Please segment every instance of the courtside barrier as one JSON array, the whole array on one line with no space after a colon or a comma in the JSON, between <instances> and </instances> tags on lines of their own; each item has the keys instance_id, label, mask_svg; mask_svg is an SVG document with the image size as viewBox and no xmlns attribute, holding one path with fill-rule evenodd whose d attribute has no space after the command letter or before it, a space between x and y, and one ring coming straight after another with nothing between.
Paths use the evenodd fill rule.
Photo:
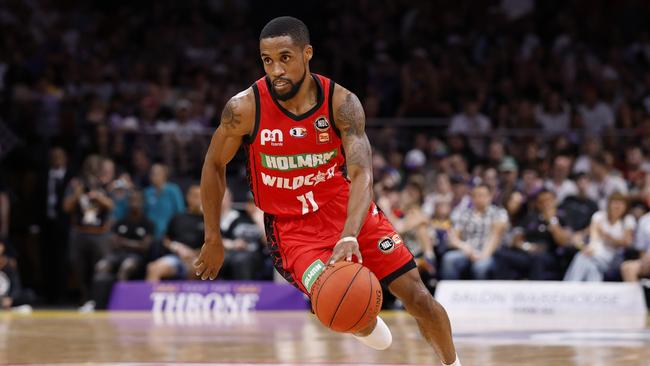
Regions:
<instances>
[{"instance_id":1,"label":"courtside barrier","mask_svg":"<svg viewBox=\"0 0 650 366\"><path fill-rule=\"evenodd\" d=\"M516 315L521 314L597 316L601 317L610 314L624 314L632 316L639 315L645 316L647 309L642 287L638 284L632 283L618 283L570 282L490 281L440 281L437 287L435 297L450 313L466 313L495 315Z\"/></svg>"},{"instance_id":2,"label":"courtside barrier","mask_svg":"<svg viewBox=\"0 0 650 366\"><path fill-rule=\"evenodd\" d=\"M242 312L264 310L300 310L308 308L308 303L303 294L291 285L268 282L240 281L235 282L219 281L213 282L191 281L172 281L153 284L145 281L118 282L113 288L108 310L134 310L162 312Z\"/></svg>"}]
</instances>

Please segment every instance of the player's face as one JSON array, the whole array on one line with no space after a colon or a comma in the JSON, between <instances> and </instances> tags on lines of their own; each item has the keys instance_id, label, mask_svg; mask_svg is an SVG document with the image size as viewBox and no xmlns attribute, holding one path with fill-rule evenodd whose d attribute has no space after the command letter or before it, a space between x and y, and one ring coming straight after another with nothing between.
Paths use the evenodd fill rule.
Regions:
<instances>
[{"instance_id":1,"label":"player's face","mask_svg":"<svg viewBox=\"0 0 650 366\"><path fill-rule=\"evenodd\" d=\"M290 99L296 95L306 76L308 69L308 63L312 56L313 50L310 44L302 47L295 44L290 36L281 36L279 37L265 38L260 41L260 52L265 71L269 78L273 86L271 90L274 97L279 100L285 101Z\"/></svg>"}]
</instances>

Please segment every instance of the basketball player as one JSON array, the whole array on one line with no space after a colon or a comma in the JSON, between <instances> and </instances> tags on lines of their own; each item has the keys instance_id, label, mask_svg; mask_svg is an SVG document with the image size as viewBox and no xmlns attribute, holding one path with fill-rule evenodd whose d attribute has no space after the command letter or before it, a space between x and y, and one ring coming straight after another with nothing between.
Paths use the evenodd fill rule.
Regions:
<instances>
[{"instance_id":1,"label":"basketball player","mask_svg":"<svg viewBox=\"0 0 650 366\"><path fill-rule=\"evenodd\" d=\"M201 184L201 193L205 219L205 242L195 264L197 273L203 280L216 278L224 259L224 249L219 229L221 201L226 188L225 167L243 143L248 160L248 181L257 206L264 212L268 242L278 271L292 284L308 294L315 280L328 264L343 260L351 261L354 257L370 269L404 305L407 311L416 319L422 333L445 365L460 366L451 335L450 323L444 308L435 301L421 281L411 254L398 234L372 201L371 147L364 130L365 118L361 103L355 95L327 78L310 72L309 63L313 55L308 29L302 21L291 17L280 17L270 21L260 33L260 54L266 75L228 101L222 113L221 122L213 137L204 162ZM392 334L380 317L369 326L354 336L374 349L385 349L392 343Z\"/></svg>"}]
</instances>

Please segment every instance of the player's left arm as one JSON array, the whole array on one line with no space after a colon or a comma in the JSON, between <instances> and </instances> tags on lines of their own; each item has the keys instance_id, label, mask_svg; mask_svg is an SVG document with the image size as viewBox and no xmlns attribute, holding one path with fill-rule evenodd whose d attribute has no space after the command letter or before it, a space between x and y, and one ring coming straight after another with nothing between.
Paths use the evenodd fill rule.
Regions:
<instances>
[{"instance_id":1,"label":"player's left arm","mask_svg":"<svg viewBox=\"0 0 650 366\"><path fill-rule=\"evenodd\" d=\"M341 135L342 145L345 152L348 176L351 180L347 214L341 238L356 238L359 233L367 215L373 193L373 187L371 147L365 132L365 115L362 105L357 96L340 86L336 85L333 97L334 122ZM360 263L362 260L357 240L349 239L340 241L335 247L329 262L335 262L343 259L351 261L353 255L357 257Z\"/></svg>"}]
</instances>

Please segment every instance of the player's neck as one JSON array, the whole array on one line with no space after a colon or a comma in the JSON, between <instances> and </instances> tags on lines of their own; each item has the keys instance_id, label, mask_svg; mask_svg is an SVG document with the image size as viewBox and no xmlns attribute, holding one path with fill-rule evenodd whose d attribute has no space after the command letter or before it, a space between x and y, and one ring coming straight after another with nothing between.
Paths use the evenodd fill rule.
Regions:
<instances>
[{"instance_id":1,"label":"player's neck","mask_svg":"<svg viewBox=\"0 0 650 366\"><path fill-rule=\"evenodd\" d=\"M294 114L299 115L307 112L317 104L318 87L316 82L309 71L305 77L305 79L300 88L294 97L288 100L284 101L277 100L280 105L288 111Z\"/></svg>"}]
</instances>

